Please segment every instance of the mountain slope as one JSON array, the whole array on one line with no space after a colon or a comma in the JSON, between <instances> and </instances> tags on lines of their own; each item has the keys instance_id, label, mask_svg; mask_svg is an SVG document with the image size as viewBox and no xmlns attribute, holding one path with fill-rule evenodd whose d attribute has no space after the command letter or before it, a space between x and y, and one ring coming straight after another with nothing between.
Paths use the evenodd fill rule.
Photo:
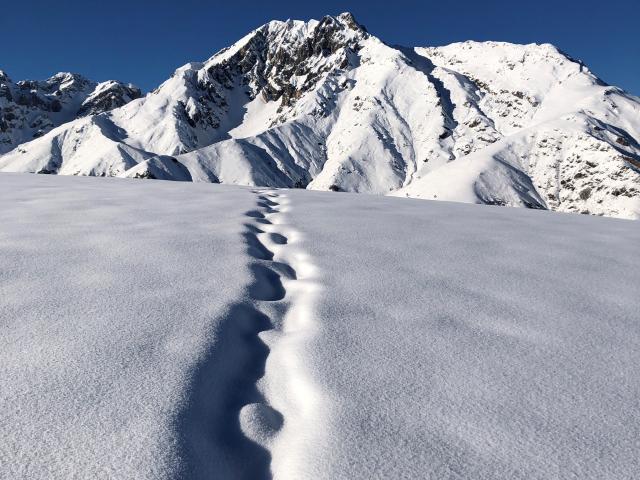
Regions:
<instances>
[{"instance_id":1,"label":"mountain slope","mask_svg":"<svg viewBox=\"0 0 640 480\"><path fill-rule=\"evenodd\" d=\"M640 103L638 98L629 95L617 88L608 86L590 73L582 63L569 58L550 45L532 45L522 46L491 42L484 43L466 42L445 47L416 49L418 53L427 57L437 65L434 73L452 93L455 104L454 113L458 126L452 134L456 142L454 154L464 161L462 166L452 162L445 168L424 177L396 194L416 197L501 203L506 197L494 198L493 190L484 188L484 177L504 177L504 169L514 167L527 174L547 207L554 210L636 218L640 215L640 146L636 139L640 137ZM462 198L452 195L446 184L460 184L461 170L483 172L472 174Z\"/></svg>"},{"instance_id":2,"label":"mountain slope","mask_svg":"<svg viewBox=\"0 0 640 480\"><path fill-rule=\"evenodd\" d=\"M415 49L389 46L365 30L349 13L316 21L273 21L257 29L204 62L187 64L150 94L114 110L68 123L0 157L0 171L49 171L65 174L155 177L139 164L152 158L168 172L175 159L189 170L189 175L180 174L174 179L359 192L537 208L634 218L640 217L640 100L602 82L582 64L549 45L517 45L493 42L467 42L441 47Z\"/></svg>"}]
</instances>

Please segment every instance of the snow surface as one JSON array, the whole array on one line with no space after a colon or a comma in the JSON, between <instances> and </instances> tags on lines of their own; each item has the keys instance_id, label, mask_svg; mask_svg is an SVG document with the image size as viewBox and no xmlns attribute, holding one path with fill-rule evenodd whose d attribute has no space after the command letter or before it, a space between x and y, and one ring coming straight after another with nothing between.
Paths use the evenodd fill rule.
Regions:
<instances>
[{"instance_id":1,"label":"snow surface","mask_svg":"<svg viewBox=\"0 0 640 480\"><path fill-rule=\"evenodd\" d=\"M240 239L242 211L251 208L253 199L240 189L212 188L206 185L152 182L3 174L0 178L0 250L0 327L1 331L0 366L0 477L9 479L82 478L172 478L181 464L180 416L189 397L198 391L189 385L195 368L218 338L225 309L238 298L250 278ZM225 399L214 394L210 399L212 405Z\"/></svg>"},{"instance_id":2,"label":"snow surface","mask_svg":"<svg viewBox=\"0 0 640 480\"><path fill-rule=\"evenodd\" d=\"M1 173L0 178L0 343L0 478L435 478L633 478L640 469L637 451L640 432L639 320L640 230L635 222L537 211L362 195L119 179L99 179Z\"/></svg>"}]
</instances>

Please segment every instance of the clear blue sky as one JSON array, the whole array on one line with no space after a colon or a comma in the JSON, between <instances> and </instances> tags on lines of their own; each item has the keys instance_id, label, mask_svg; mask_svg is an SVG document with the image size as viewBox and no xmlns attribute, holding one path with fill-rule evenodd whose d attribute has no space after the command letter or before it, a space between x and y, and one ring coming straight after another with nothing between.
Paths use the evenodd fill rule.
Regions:
<instances>
[{"instance_id":1,"label":"clear blue sky","mask_svg":"<svg viewBox=\"0 0 640 480\"><path fill-rule=\"evenodd\" d=\"M126 0L21 0L3 4L0 15L3 48L0 57L0 67L14 79L43 79L58 71L78 72L97 80L116 79L132 82L147 90L154 88L171 74L175 68L189 61L204 60L221 48L229 45L254 28L272 19L307 19L349 11L374 34L389 43L411 46L441 45L466 39L508 41L517 43L550 42L576 58L580 58L605 81L640 96L640 0L536 0L527 2L515 0L460 0L414 1L404 0L334 1L274 0L270 1Z\"/></svg>"}]
</instances>

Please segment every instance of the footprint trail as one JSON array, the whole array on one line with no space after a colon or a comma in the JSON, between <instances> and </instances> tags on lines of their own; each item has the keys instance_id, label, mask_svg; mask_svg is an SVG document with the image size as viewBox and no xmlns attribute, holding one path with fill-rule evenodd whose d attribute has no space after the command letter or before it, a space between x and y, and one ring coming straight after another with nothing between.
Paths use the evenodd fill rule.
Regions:
<instances>
[{"instance_id":1,"label":"footprint trail","mask_svg":"<svg viewBox=\"0 0 640 480\"><path fill-rule=\"evenodd\" d=\"M286 194L271 190L253 190L257 197L257 208L246 213L247 221L243 234L248 252L252 259L250 267L252 281L248 288L252 308L269 321L269 328L254 328L255 335L267 351L262 367L263 375L254 383L259 396L243 405L239 412L240 429L246 437L269 452L271 456L269 476L279 478L293 478L303 473L298 467L306 450L302 438L310 438L309 429L317 428L320 409L320 395L303 365L305 343L316 334L313 319L313 307L319 286L315 279L317 270L301 247L302 236L293 226L286 223L289 200Z\"/></svg>"},{"instance_id":2,"label":"footprint trail","mask_svg":"<svg viewBox=\"0 0 640 480\"><path fill-rule=\"evenodd\" d=\"M179 441L184 465L182 478L197 480L224 478L261 480L311 477L304 469L310 450L307 446L322 424L322 396L306 369L305 359L308 351L308 343L318 331L314 321L315 298L320 290L316 268L303 248L303 237L288 221L289 199L286 194L275 191L256 190L256 207L245 214L242 236L250 260L249 269L251 279L246 287L244 297L231 307L216 326L215 339L194 372L189 389L190 396L178 418Z\"/></svg>"}]
</instances>

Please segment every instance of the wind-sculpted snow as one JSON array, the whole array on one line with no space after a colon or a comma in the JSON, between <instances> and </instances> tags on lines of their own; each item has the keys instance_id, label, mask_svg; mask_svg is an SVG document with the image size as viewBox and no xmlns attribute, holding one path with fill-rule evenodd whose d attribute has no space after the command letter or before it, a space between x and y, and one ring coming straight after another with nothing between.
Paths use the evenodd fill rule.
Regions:
<instances>
[{"instance_id":1,"label":"wind-sculpted snow","mask_svg":"<svg viewBox=\"0 0 640 480\"><path fill-rule=\"evenodd\" d=\"M639 231L635 222L546 212L351 194L116 179L69 178L2 173L0 179L0 385L0 477L15 479L82 478L211 478L266 479L475 478L633 478L640 467L636 453L640 430L637 284L640 280Z\"/></svg>"},{"instance_id":2,"label":"wind-sculpted snow","mask_svg":"<svg viewBox=\"0 0 640 480\"><path fill-rule=\"evenodd\" d=\"M464 42L441 47L409 48L387 45L346 14L309 21L271 21L205 61L188 63L147 96L100 115L71 122L0 156L0 170L83 175L131 176L149 169L134 166L151 158L175 157L188 171L178 167L161 178L272 187L289 187L382 194L474 203L515 206L627 218L640 218L640 100L615 87L608 86L581 63L548 44L519 45L496 42ZM110 128L91 128L92 123L111 124Z\"/></svg>"}]
</instances>

